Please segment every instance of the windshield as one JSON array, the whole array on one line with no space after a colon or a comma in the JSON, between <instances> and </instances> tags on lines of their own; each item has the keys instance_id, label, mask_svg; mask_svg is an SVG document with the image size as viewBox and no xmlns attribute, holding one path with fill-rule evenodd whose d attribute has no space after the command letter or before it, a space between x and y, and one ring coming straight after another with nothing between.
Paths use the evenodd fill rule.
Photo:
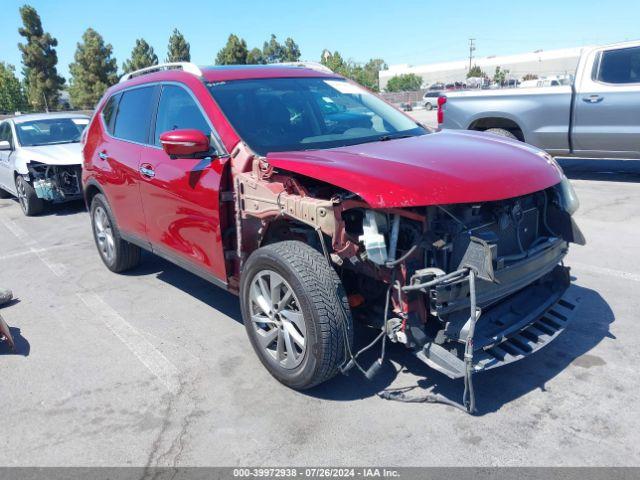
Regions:
<instances>
[{"instance_id":1,"label":"windshield","mask_svg":"<svg viewBox=\"0 0 640 480\"><path fill-rule=\"evenodd\" d=\"M69 118L47 119L38 120L16 123L16 132L21 145L27 147L79 142L83 129L88 125L88 119L80 117L78 118Z\"/></svg>"},{"instance_id":2,"label":"windshield","mask_svg":"<svg viewBox=\"0 0 640 480\"><path fill-rule=\"evenodd\" d=\"M403 114L362 88L341 79L307 78L269 78L209 83L208 87L212 95L242 139L257 153L261 155L276 151L319 149L426 134L426 130Z\"/></svg>"}]
</instances>

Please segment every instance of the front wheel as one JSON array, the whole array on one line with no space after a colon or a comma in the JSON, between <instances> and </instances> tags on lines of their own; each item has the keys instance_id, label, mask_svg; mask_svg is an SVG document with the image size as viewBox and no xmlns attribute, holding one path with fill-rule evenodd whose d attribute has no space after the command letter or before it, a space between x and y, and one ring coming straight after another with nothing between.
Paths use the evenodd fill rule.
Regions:
<instances>
[{"instance_id":1,"label":"front wheel","mask_svg":"<svg viewBox=\"0 0 640 480\"><path fill-rule=\"evenodd\" d=\"M16 178L16 187L18 199L23 212L27 216L35 216L41 213L44 209L44 201L38 197L32 185L24 179L23 175L18 175Z\"/></svg>"},{"instance_id":2,"label":"front wheel","mask_svg":"<svg viewBox=\"0 0 640 480\"><path fill-rule=\"evenodd\" d=\"M353 344L353 325L345 291L334 269L330 267L325 257L309 246L299 241L284 241L263 247L252 253L243 269L240 288L241 304L244 323L252 346L263 364L272 375L283 384L298 390L311 388L333 377L347 356L346 352Z\"/></svg>"}]
</instances>

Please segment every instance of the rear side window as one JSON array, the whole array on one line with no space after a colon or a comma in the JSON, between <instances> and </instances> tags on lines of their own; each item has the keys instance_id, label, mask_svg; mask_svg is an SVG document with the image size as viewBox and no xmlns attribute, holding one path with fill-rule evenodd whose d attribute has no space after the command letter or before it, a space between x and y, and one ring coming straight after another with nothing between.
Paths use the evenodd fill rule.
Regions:
<instances>
[{"instance_id":1,"label":"rear side window","mask_svg":"<svg viewBox=\"0 0 640 480\"><path fill-rule=\"evenodd\" d=\"M211 128L207 122L198 105L188 92L180 87L172 85L166 85L162 88L162 92L158 108L155 130L155 145L160 145L159 137L162 133L178 129L194 129L202 131L206 135L211 135Z\"/></svg>"},{"instance_id":2,"label":"rear side window","mask_svg":"<svg viewBox=\"0 0 640 480\"><path fill-rule=\"evenodd\" d=\"M114 137L139 143L147 143L150 120L153 108L153 100L155 96L155 86L132 89L124 92L118 105L113 132Z\"/></svg>"},{"instance_id":3,"label":"rear side window","mask_svg":"<svg viewBox=\"0 0 640 480\"><path fill-rule=\"evenodd\" d=\"M121 96L121 94L118 94L111 96L103 108L102 113L103 119L108 132L113 135L113 129L115 117L115 113Z\"/></svg>"},{"instance_id":4,"label":"rear side window","mask_svg":"<svg viewBox=\"0 0 640 480\"><path fill-rule=\"evenodd\" d=\"M13 149L13 140L10 126L8 122L3 122L5 123L0 124L0 141L8 141Z\"/></svg>"},{"instance_id":5,"label":"rear side window","mask_svg":"<svg viewBox=\"0 0 640 480\"><path fill-rule=\"evenodd\" d=\"M597 80L607 83L616 84L621 84L640 83L640 47L632 47L623 49L611 50L602 52L601 57L600 66L598 71Z\"/></svg>"}]
</instances>

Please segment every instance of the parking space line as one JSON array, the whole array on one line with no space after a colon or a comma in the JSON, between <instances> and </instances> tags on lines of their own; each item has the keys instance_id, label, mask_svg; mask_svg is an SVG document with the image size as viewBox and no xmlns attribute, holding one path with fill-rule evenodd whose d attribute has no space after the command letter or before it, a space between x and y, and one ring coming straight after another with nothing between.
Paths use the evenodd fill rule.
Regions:
<instances>
[{"instance_id":1,"label":"parking space line","mask_svg":"<svg viewBox=\"0 0 640 480\"><path fill-rule=\"evenodd\" d=\"M577 262L571 262L569 266L575 267L576 269L585 271L589 273L597 274L602 275L640 282L640 274L618 270Z\"/></svg>"},{"instance_id":2,"label":"parking space line","mask_svg":"<svg viewBox=\"0 0 640 480\"><path fill-rule=\"evenodd\" d=\"M147 369L159 379L172 394L176 394L179 389L179 372L173 363L169 360L146 339L141 332L128 322L112 308L97 294L86 290L77 284L73 285L77 290L76 294L88 309L130 350ZM29 249L25 254L30 253L36 255L58 278L65 279L67 270L64 265L51 261L45 254L52 249L38 248L38 242L16 223L9 219L0 218L0 222L4 226Z\"/></svg>"},{"instance_id":3,"label":"parking space line","mask_svg":"<svg viewBox=\"0 0 640 480\"><path fill-rule=\"evenodd\" d=\"M46 252L52 250L75 246L78 244L66 244L64 245L55 245L50 247L44 248L40 248L36 249L32 249L20 251L9 254L4 255L0 255L0 261L7 260L24 256L32 255Z\"/></svg>"},{"instance_id":4,"label":"parking space line","mask_svg":"<svg viewBox=\"0 0 640 480\"><path fill-rule=\"evenodd\" d=\"M77 295L82 301L107 327L116 337L122 341L144 366L160 380L172 394L178 393L179 387L179 373L176 367L135 328L106 303L100 296L91 292L78 292Z\"/></svg>"}]
</instances>

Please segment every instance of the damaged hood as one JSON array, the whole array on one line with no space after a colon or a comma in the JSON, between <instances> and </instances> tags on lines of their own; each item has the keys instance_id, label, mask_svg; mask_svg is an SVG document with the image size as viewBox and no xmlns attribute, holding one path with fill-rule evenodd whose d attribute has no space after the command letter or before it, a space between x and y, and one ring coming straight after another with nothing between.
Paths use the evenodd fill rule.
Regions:
<instances>
[{"instance_id":1,"label":"damaged hood","mask_svg":"<svg viewBox=\"0 0 640 480\"><path fill-rule=\"evenodd\" d=\"M27 147L20 147L20 155L28 162L33 161L51 165L78 165L82 163L82 143L73 143Z\"/></svg>"},{"instance_id":2,"label":"damaged hood","mask_svg":"<svg viewBox=\"0 0 640 480\"><path fill-rule=\"evenodd\" d=\"M382 208L493 201L524 195L547 188L560 182L562 174L543 151L529 145L503 137L479 132L446 130L417 137L368 143L331 149L268 153L267 160L274 167L307 176L345 189L358 195L373 207Z\"/></svg>"}]
</instances>

